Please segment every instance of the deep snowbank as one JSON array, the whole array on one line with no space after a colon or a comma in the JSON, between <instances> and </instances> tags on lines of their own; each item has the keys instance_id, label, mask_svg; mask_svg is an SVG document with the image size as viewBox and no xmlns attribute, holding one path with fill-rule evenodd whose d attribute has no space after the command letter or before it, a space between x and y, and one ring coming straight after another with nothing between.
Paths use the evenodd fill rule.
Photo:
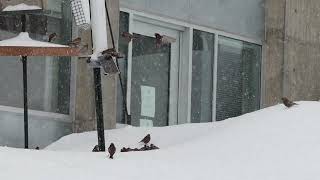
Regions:
<instances>
[{"instance_id":1,"label":"deep snowbank","mask_svg":"<svg viewBox=\"0 0 320 180\"><path fill-rule=\"evenodd\" d=\"M117 153L114 160L107 159L106 153L90 153L96 142L96 132L68 135L42 151L22 150L7 148L0 148L0 179L49 180L60 180L69 179L82 180L107 179L128 180L137 179L142 180L146 179L163 180L175 179L192 180L211 180L215 179L224 180L293 180L310 179L315 180L320 179L319 163L320 159L320 102L299 102L299 106L288 109L281 105L272 107L221 122L202 124L193 124L160 128L140 128L128 127L114 130L106 131L107 147L110 142L114 142L119 150L124 146L134 147L140 145L136 143L147 133L151 134L153 143L162 149L148 152L122 153Z\"/></svg>"}]
</instances>

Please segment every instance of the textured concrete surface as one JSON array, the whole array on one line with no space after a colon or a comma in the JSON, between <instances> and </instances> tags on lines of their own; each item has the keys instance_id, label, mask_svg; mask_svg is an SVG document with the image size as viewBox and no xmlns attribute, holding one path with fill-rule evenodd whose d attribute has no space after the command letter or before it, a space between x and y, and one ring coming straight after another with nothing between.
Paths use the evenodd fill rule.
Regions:
<instances>
[{"instance_id":1,"label":"textured concrete surface","mask_svg":"<svg viewBox=\"0 0 320 180\"><path fill-rule=\"evenodd\" d=\"M262 97L262 102L263 106L267 106L275 104L278 102L282 95L283 64L284 42L283 44L284 34L284 14L285 0L266 0L265 19L266 24L265 29L265 39L263 48L264 54L262 67L263 77L262 84L263 82Z\"/></svg>"},{"instance_id":2,"label":"textured concrete surface","mask_svg":"<svg viewBox=\"0 0 320 180\"><path fill-rule=\"evenodd\" d=\"M117 105L117 87L118 75L105 76L102 72L101 76L102 78L103 101L104 121L105 129L112 129L116 127ZM116 48L118 47L119 31L119 17L120 13L119 6L119 0L106 0L109 12L112 29ZM114 47L112 45L111 36L109 28L108 29L108 47L110 48Z\"/></svg>"},{"instance_id":3,"label":"textured concrete surface","mask_svg":"<svg viewBox=\"0 0 320 180\"><path fill-rule=\"evenodd\" d=\"M76 82L73 92L75 92L73 104L74 106L73 118L74 122L73 129L74 132L79 132L88 131L96 129L95 104L95 99L93 77L93 72L92 68L89 68L85 59L74 60L74 73L76 77L74 81ZM117 76L105 76L102 71L101 76L102 89L104 120L105 129L111 129L116 127L116 106L117 88L116 83L118 79ZM115 43L117 47L118 42L119 26L119 0L107 0L108 9L110 14L111 24L115 38ZM92 49L91 42L91 35L90 31L79 31L79 36L83 38L83 42L84 42L89 44L89 49ZM108 45L111 49L112 45L110 32L108 27Z\"/></svg>"},{"instance_id":4,"label":"textured concrete surface","mask_svg":"<svg viewBox=\"0 0 320 180\"><path fill-rule=\"evenodd\" d=\"M319 70L320 68L320 15L319 11L320 7L320 1L316 0L266 0L266 37L264 49L264 89L263 106L269 106L278 103L281 96L286 96L294 100L319 100L320 96L320 82L319 84L320 74Z\"/></svg>"},{"instance_id":5,"label":"textured concrete surface","mask_svg":"<svg viewBox=\"0 0 320 180\"><path fill-rule=\"evenodd\" d=\"M120 0L121 7L125 7L136 10L164 17L168 17L186 22L211 28L217 29L258 40L262 40L264 32L264 6L265 0L194 0Z\"/></svg>"}]
</instances>

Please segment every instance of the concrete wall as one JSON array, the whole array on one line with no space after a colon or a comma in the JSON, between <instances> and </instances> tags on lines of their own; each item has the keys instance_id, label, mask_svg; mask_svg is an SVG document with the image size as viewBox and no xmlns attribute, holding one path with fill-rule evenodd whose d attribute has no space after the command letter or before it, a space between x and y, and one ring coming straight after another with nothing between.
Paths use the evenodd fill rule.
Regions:
<instances>
[{"instance_id":1,"label":"concrete wall","mask_svg":"<svg viewBox=\"0 0 320 180\"><path fill-rule=\"evenodd\" d=\"M120 0L121 7L125 7L136 10L156 14L161 16L165 16L195 24L222 30L254 39L262 40L264 32L264 0Z\"/></svg>"},{"instance_id":2,"label":"concrete wall","mask_svg":"<svg viewBox=\"0 0 320 180\"><path fill-rule=\"evenodd\" d=\"M78 59L74 59L72 64L73 68L73 78L71 87L72 87L71 93L72 95L71 101L72 107L73 131L78 132L88 131L96 129L95 104L95 98L93 76L93 71L86 62L86 58L80 58ZM111 129L116 127L117 105L116 99L117 97L117 83L118 79L117 76L106 76L101 72L101 76L103 103L104 119L105 129ZM111 24L113 28L113 32L115 37L115 41L116 47L118 43L119 27L119 0L106 0L110 14ZM74 29L74 37L82 37L84 43L89 43L89 50L85 54L91 54L91 30L84 30ZM108 39L109 43L108 45L111 49L112 45L111 40L111 36L108 28Z\"/></svg>"},{"instance_id":3,"label":"concrete wall","mask_svg":"<svg viewBox=\"0 0 320 180\"><path fill-rule=\"evenodd\" d=\"M319 84L320 75L319 71L320 67L320 18L319 13L320 5L320 1L316 0L269 0L266 4L266 39L264 48L264 86L265 84L263 105L267 106L275 104L279 102L282 96L287 96L295 100L319 100L320 96L320 82Z\"/></svg>"},{"instance_id":4,"label":"concrete wall","mask_svg":"<svg viewBox=\"0 0 320 180\"><path fill-rule=\"evenodd\" d=\"M272 105L278 103L281 98L283 94L283 74L284 52L284 16L285 0L266 0L265 19L266 24L265 29L265 39L263 49L263 55L264 53L263 62L263 81L262 98L263 106L267 106Z\"/></svg>"}]
</instances>

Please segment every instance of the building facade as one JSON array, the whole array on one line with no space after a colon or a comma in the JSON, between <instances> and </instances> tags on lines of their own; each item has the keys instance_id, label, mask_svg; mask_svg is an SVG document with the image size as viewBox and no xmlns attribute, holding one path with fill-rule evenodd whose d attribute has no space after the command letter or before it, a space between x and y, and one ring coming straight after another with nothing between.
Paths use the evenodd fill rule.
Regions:
<instances>
[{"instance_id":1,"label":"building facade","mask_svg":"<svg viewBox=\"0 0 320 180\"><path fill-rule=\"evenodd\" d=\"M116 128L116 123L128 123L134 126L163 126L187 123L196 123L218 121L233 117L278 103L282 95L297 100L317 100L320 96L320 84L315 81L320 74L317 70L320 65L317 49L320 37L316 9L320 4L315 0L265 0L204 0L200 1L188 0L106 0L110 15L111 24L119 51L126 56L119 60L122 84L120 85L118 76L102 76L103 100L105 129ZM44 147L64 135L74 132L81 132L95 129L95 107L92 69L87 65L85 58L45 57L38 57L30 59L29 84L30 107L34 111L30 112L30 145ZM23 127L21 83L22 79L21 68L17 58L9 57L0 57L1 61L0 116L0 145L23 147ZM52 31L60 35L55 43L65 44L72 39L79 36L91 47L91 31L80 29L74 25L69 1L43 0L45 10L42 14L30 15L28 29L33 39L44 40ZM0 15L0 40L15 36L21 30L19 16ZM155 32L170 39L170 43L157 43ZM132 40L121 35L128 32L134 36ZM126 115L126 109L130 115L130 120Z\"/></svg>"}]
</instances>

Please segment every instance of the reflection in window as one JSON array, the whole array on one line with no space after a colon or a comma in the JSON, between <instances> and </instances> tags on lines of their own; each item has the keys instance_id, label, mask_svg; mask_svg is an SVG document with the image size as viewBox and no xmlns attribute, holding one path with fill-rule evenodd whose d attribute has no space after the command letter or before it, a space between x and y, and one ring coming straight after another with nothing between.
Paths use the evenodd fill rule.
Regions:
<instances>
[{"instance_id":1,"label":"reflection in window","mask_svg":"<svg viewBox=\"0 0 320 180\"><path fill-rule=\"evenodd\" d=\"M212 121L212 112L213 78L214 54L214 34L209 33L196 30L194 30L193 37L193 47L192 70L192 95L191 100L192 104L191 113L191 122L193 123L208 122Z\"/></svg>"},{"instance_id":2,"label":"reflection in window","mask_svg":"<svg viewBox=\"0 0 320 180\"><path fill-rule=\"evenodd\" d=\"M120 12L119 37L119 52L125 56L125 58L121 59L119 59L119 67L124 88L124 95L126 95L126 90L127 74L127 62L128 46L128 42L120 35L124 32L128 32L129 30L129 14L124 12ZM118 80L117 93L117 122L120 123L125 123L125 105L124 107L123 97L126 101L126 96L124 98L121 89L121 86L119 81Z\"/></svg>"},{"instance_id":3,"label":"reflection in window","mask_svg":"<svg viewBox=\"0 0 320 180\"><path fill-rule=\"evenodd\" d=\"M240 115L246 113L254 111L260 108L260 81L261 59L261 46L224 37L219 37L218 57L217 90L217 120L222 120Z\"/></svg>"},{"instance_id":4,"label":"reflection in window","mask_svg":"<svg viewBox=\"0 0 320 180\"><path fill-rule=\"evenodd\" d=\"M69 113L70 93L70 58L64 57L28 57L28 80L29 106L31 109L43 111L67 114ZM59 11L54 11L48 10L43 13L35 13L28 16L27 30L32 38L41 41L47 41L48 35L54 32L58 34L58 38L53 43L65 44L71 39L72 21L72 16L69 8L70 3L62 1L59 6L60 7ZM1 74L0 79L1 86L0 89L0 105L18 107L23 108L22 89L22 65L20 62L18 57L0 57L0 70ZM17 35L21 30L21 17L13 13L12 14L0 15L0 40L11 38Z\"/></svg>"}]
</instances>

